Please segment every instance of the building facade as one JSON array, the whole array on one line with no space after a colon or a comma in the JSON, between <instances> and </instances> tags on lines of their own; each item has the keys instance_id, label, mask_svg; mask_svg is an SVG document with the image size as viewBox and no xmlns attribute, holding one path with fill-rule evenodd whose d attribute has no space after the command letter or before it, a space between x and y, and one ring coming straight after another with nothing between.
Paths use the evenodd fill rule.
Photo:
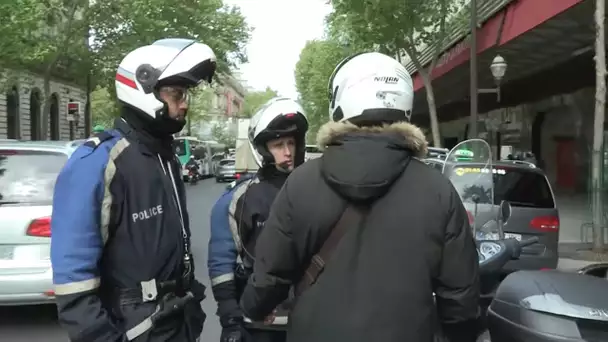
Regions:
<instances>
[{"instance_id":1,"label":"building facade","mask_svg":"<svg viewBox=\"0 0 608 342\"><path fill-rule=\"evenodd\" d=\"M224 75L219 77L220 81L217 87L215 107L218 109L218 113L227 117L232 118L238 115L242 110L246 93L245 88L240 80L239 81L240 75L236 73L230 76Z\"/></svg>"},{"instance_id":2,"label":"building facade","mask_svg":"<svg viewBox=\"0 0 608 342\"><path fill-rule=\"evenodd\" d=\"M244 99L247 92L246 87L240 79L240 75L236 72L231 75L218 75L217 80L213 85L214 93L208 115L211 120L199 122L192 127L192 133L208 140L213 138L211 135L212 128L216 125L220 124L225 125L226 129L235 134L236 134L236 119L242 110L244 103Z\"/></svg>"},{"instance_id":3,"label":"building facade","mask_svg":"<svg viewBox=\"0 0 608 342\"><path fill-rule=\"evenodd\" d=\"M86 88L57 79L51 80L51 105L47 124L43 126L44 91L44 81L41 76L28 72L19 72L12 80L4 83L0 97L0 139L40 140L43 136L42 131L45 127L47 131L46 137L50 140L70 140L84 138L86 133L84 112L87 99ZM79 114L68 116L68 102L79 102Z\"/></svg>"}]
</instances>

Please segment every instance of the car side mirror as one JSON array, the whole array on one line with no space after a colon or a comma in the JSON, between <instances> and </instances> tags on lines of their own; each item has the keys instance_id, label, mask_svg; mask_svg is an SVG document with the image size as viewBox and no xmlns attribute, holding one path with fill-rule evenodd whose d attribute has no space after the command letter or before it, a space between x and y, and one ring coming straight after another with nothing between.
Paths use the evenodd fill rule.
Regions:
<instances>
[{"instance_id":1,"label":"car side mirror","mask_svg":"<svg viewBox=\"0 0 608 342\"><path fill-rule=\"evenodd\" d=\"M507 224L506 223L509 219L511 215L512 208L509 202L505 200L502 200L500 204L500 218L503 224Z\"/></svg>"}]
</instances>

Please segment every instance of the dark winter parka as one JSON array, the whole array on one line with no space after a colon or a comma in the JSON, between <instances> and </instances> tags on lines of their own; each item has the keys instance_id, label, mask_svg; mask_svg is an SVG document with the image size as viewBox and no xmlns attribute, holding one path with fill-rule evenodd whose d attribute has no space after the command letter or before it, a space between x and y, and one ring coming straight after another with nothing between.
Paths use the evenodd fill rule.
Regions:
<instances>
[{"instance_id":1,"label":"dark winter parka","mask_svg":"<svg viewBox=\"0 0 608 342\"><path fill-rule=\"evenodd\" d=\"M240 301L245 315L260 321L287 297L290 287L300 280L313 255L317 253L349 201L369 205L369 212L361 225L349 227L315 284L301 295L291 313L288 340L292 342L377 342L421 342L432 341L437 321L449 335L455 336L470 329L478 314L479 281L478 276L478 256L466 212L458 195L448 179L418 159L426 155L427 143L422 130L408 123L396 123L379 127L358 127L349 123L327 123L320 131L317 140L321 147L326 147L323 157L305 163L292 173L277 196L266 224L257 242L254 272ZM432 294L436 293L436 306Z\"/></svg>"}]
</instances>

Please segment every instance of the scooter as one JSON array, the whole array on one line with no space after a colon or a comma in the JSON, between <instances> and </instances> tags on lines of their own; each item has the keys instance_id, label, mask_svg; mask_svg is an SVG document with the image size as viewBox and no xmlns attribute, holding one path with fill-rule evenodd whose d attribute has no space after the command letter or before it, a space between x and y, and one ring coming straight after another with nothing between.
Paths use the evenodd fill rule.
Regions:
<instances>
[{"instance_id":1,"label":"scooter","mask_svg":"<svg viewBox=\"0 0 608 342\"><path fill-rule=\"evenodd\" d=\"M501 282L487 311L487 327L491 342L591 342L608 341L608 283L605 278L585 274L569 273L550 270L548 271L520 271L510 274ZM518 258L523 247L536 243L539 239L534 237L527 240L519 241L512 239L478 241L479 269L483 279L484 275L498 274L508 261ZM501 221L506 225L510 214L510 206L507 201L500 204ZM484 338L480 341L490 341Z\"/></svg>"},{"instance_id":2,"label":"scooter","mask_svg":"<svg viewBox=\"0 0 608 342\"><path fill-rule=\"evenodd\" d=\"M191 185L196 185L197 181L199 180L200 176L196 167L194 166L189 166L188 169L188 181L190 184Z\"/></svg>"}]
</instances>

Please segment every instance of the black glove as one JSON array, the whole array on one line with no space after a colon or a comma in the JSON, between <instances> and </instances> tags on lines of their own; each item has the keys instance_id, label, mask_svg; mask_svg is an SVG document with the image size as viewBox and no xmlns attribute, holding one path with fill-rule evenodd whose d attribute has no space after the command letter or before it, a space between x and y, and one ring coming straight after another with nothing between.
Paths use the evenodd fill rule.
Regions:
<instances>
[{"instance_id":1,"label":"black glove","mask_svg":"<svg viewBox=\"0 0 608 342\"><path fill-rule=\"evenodd\" d=\"M206 289L206 287L196 279L193 279L190 284L190 290L193 294L196 302L200 302L204 300L206 297L205 293Z\"/></svg>"},{"instance_id":2,"label":"black glove","mask_svg":"<svg viewBox=\"0 0 608 342\"><path fill-rule=\"evenodd\" d=\"M250 342L251 338L244 326L242 317L237 318L233 317L231 318L220 318L220 322L223 328L221 333L220 342Z\"/></svg>"}]
</instances>

